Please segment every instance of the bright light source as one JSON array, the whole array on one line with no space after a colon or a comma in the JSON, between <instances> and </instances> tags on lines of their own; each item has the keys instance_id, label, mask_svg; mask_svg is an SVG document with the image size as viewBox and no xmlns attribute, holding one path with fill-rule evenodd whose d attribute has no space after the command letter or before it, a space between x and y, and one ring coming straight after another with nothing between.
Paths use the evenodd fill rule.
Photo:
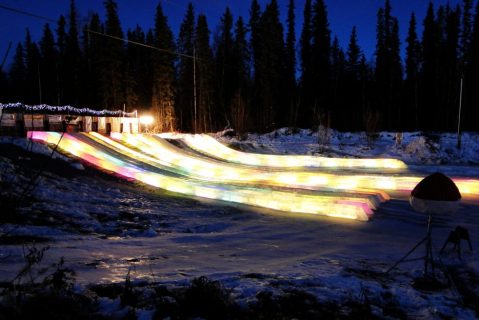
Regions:
<instances>
[{"instance_id":1,"label":"bright light source","mask_svg":"<svg viewBox=\"0 0 479 320\"><path fill-rule=\"evenodd\" d=\"M139 120L141 124L145 125L149 125L153 124L154 120L154 118L152 116L148 115L143 115L145 116L140 116Z\"/></svg>"}]
</instances>

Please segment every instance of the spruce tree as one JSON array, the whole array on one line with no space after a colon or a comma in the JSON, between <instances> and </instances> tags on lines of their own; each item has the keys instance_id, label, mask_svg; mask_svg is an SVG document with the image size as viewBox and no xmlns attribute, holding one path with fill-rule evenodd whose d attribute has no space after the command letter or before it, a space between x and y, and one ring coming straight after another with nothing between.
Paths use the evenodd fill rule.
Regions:
<instances>
[{"instance_id":1,"label":"spruce tree","mask_svg":"<svg viewBox=\"0 0 479 320\"><path fill-rule=\"evenodd\" d=\"M351 33L347 51L345 68L344 91L344 106L350 120L346 125L344 129L349 130L359 130L361 127L361 119L362 115L361 104L362 101L361 96L361 78L362 66L361 66L363 55L358 43L356 26L354 26Z\"/></svg>"},{"instance_id":2,"label":"spruce tree","mask_svg":"<svg viewBox=\"0 0 479 320\"><path fill-rule=\"evenodd\" d=\"M56 65L58 57L58 53L55 47L55 40L52 32L50 28L49 24L45 24L43 31L43 36L39 43L41 59L40 68L40 73L42 76L42 102L51 105L55 105L57 96L56 93Z\"/></svg>"},{"instance_id":3,"label":"spruce tree","mask_svg":"<svg viewBox=\"0 0 479 320\"><path fill-rule=\"evenodd\" d=\"M67 104L78 105L80 93L80 69L81 55L78 38L77 13L74 0L70 0L70 9L68 23L69 26L68 33L65 40L64 69L63 79L64 83L64 99Z\"/></svg>"},{"instance_id":4,"label":"spruce tree","mask_svg":"<svg viewBox=\"0 0 479 320\"><path fill-rule=\"evenodd\" d=\"M31 38L30 31L27 29L26 33L25 48L26 84L25 89L26 94L25 97L25 103L30 104L42 104L42 90L41 86L42 80L42 76L40 73L40 56L39 52L38 47L35 42L33 42Z\"/></svg>"},{"instance_id":5,"label":"spruce tree","mask_svg":"<svg viewBox=\"0 0 479 320\"><path fill-rule=\"evenodd\" d=\"M9 81L9 98L11 102L17 102L26 103L25 98L26 76L25 55L25 51L23 45L18 42L12 64L10 68L8 77Z\"/></svg>"},{"instance_id":6,"label":"spruce tree","mask_svg":"<svg viewBox=\"0 0 479 320\"><path fill-rule=\"evenodd\" d=\"M255 58L256 64L255 74L257 82L258 103L257 105L260 116L258 129L268 131L272 130L278 126L278 115L285 110L284 89L283 77L284 73L284 51L283 28L279 18L279 9L276 0L272 0L266 7L261 17L259 26L261 41L258 54Z\"/></svg>"},{"instance_id":7,"label":"spruce tree","mask_svg":"<svg viewBox=\"0 0 479 320\"><path fill-rule=\"evenodd\" d=\"M104 31L107 35L104 39L104 47L107 49L103 51L104 64L101 70L101 84L102 102L105 109L115 110L122 109L124 102L125 104L124 93L124 89L122 79L124 75L124 49L123 42L108 36L119 38L123 38L123 34L117 11L117 5L115 1L111 0L106 0L104 3L106 11L105 27Z\"/></svg>"},{"instance_id":8,"label":"spruce tree","mask_svg":"<svg viewBox=\"0 0 479 320\"><path fill-rule=\"evenodd\" d=\"M260 20L262 15L260 6L257 0L252 0L250 11L249 27L250 33L250 43L252 63L253 75L253 89L252 110L251 118L255 121L254 125L256 128L259 127L260 119L262 117L261 110L260 106L259 106L261 98L260 86L261 78L261 72L259 71L261 68L260 62L261 38L261 29Z\"/></svg>"},{"instance_id":9,"label":"spruce tree","mask_svg":"<svg viewBox=\"0 0 479 320\"><path fill-rule=\"evenodd\" d=\"M375 89L376 93L376 97L375 110L380 114L380 127L386 129L393 130L397 130L401 128L400 120L402 115L400 113L401 107L399 103L400 92L402 84L402 69L400 56L399 27L397 19L393 16L390 1L386 0L385 7L378 10L376 57L376 62L375 77L376 85Z\"/></svg>"},{"instance_id":10,"label":"spruce tree","mask_svg":"<svg viewBox=\"0 0 479 320\"><path fill-rule=\"evenodd\" d=\"M236 89L233 86L233 79L235 71L233 67L234 52L233 51L233 17L229 8L226 9L221 19L216 44L216 76L218 88L217 89L217 96L218 94L217 105L220 118L226 118L226 113L229 109Z\"/></svg>"},{"instance_id":11,"label":"spruce tree","mask_svg":"<svg viewBox=\"0 0 479 320\"><path fill-rule=\"evenodd\" d=\"M179 123L178 123L180 130L188 132L193 132L194 117L196 112L193 97L195 88L194 87L194 75L195 71L192 57L197 54L194 48L195 14L192 3L189 3L188 8L180 28L177 46L178 50L182 55L179 59L178 70L178 79L177 112L179 119Z\"/></svg>"},{"instance_id":12,"label":"spruce tree","mask_svg":"<svg viewBox=\"0 0 479 320\"><path fill-rule=\"evenodd\" d=\"M450 8L448 4L446 8L445 33L445 40L443 48L444 62L442 65L444 77L441 77L442 81L439 90L443 95L442 104L442 117L439 129L445 131L453 131L457 122L456 120L457 108L459 100L458 97L460 77L460 72L458 68L459 64L459 52L460 47L459 43L460 21L460 9L458 5L455 9Z\"/></svg>"},{"instance_id":13,"label":"spruce tree","mask_svg":"<svg viewBox=\"0 0 479 320\"><path fill-rule=\"evenodd\" d=\"M161 3L158 3L156 10L154 36L154 46L164 51L153 52L153 78L152 101L152 108L156 118L157 124L157 129L162 132L165 131L172 131L176 130L175 98L175 68L174 70L175 57L174 53L175 49L173 35L167 21L167 17L163 13Z\"/></svg>"},{"instance_id":14,"label":"spruce tree","mask_svg":"<svg viewBox=\"0 0 479 320\"><path fill-rule=\"evenodd\" d=\"M330 83L331 93L331 106L330 115L325 124L329 127L333 127L341 130L345 130L352 125L350 120L352 120L349 108L351 106L345 106L345 79L346 61L344 52L340 46L338 38L335 36L332 43L331 50L331 79Z\"/></svg>"},{"instance_id":15,"label":"spruce tree","mask_svg":"<svg viewBox=\"0 0 479 320\"><path fill-rule=\"evenodd\" d=\"M246 38L247 30L242 17L239 17L235 25L235 31L233 53L233 68L234 74L233 81L234 95L233 100L230 106L229 117L231 120L231 124L235 130L241 133L247 132L251 127L250 123L248 123L248 118L250 114L251 86L250 61L250 53L247 40Z\"/></svg>"},{"instance_id":16,"label":"spruce tree","mask_svg":"<svg viewBox=\"0 0 479 320\"><path fill-rule=\"evenodd\" d=\"M361 55L361 50L358 44L357 33L356 25L355 27L354 25L351 33L347 51L347 64L346 66L347 70L355 81L359 78L359 71Z\"/></svg>"},{"instance_id":17,"label":"spruce tree","mask_svg":"<svg viewBox=\"0 0 479 320\"><path fill-rule=\"evenodd\" d=\"M81 72L82 94L80 98L81 104L97 110L103 109L103 96L101 92L102 84L101 78L103 65L105 61L104 56L104 50L107 50L103 46L104 39L97 34L88 32L87 29L97 33L102 33L102 27L99 15L95 13L91 17L89 23L84 27L83 44L83 53L82 57L83 65Z\"/></svg>"},{"instance_id":18,"label":"spruce tree","mask_svg":"<svg viewBox=\"0 0 479 320\"><path fill-rule=\"evenodd\" d=\"M469 63L470 57L470 49L472 38L472 12L473 0L463 0L462 24L462 31L460 37L460 54L462 62L465 66Z\"/></svg>"},{"instance_id":19,"label":"spruce tree","mask_svg":"<svg viewBox=\"0 0 479 320\"><path fill-rule=\"evenodd\" d=\"M475 12L472 35L471 40L471 53L470 72L471 76L469 80L469 84L467 88L471 94L470 103L465 106L465 115L464 119L469 119L466 123L466 127L470 130L477 130L477 124L479 120L479 1L476 7Z\"/></svg>"},{"instance_id":20,"label":"spruce tree","mask_svg":"<svg viewBox=\"0 0 479 320\"><path fill-rule=\"evenodd\" d=\"M406 74L404 94L404 107L406 115L404 125L407 130L417 130L419 127L419 104L418 97L419 75L421 49L416 30L417 26L415 15L413 11L410 19L407 39L406 40L407 44L406 53Z\"/></svg>"},{"instance_id":21,"label":"spruce tree","mask_svg":"<svg viewBox=\"0 0 479 320\"><path fill-rule=\"evenodd\" d=\"M403 113L401 101L401 94L403 77L402 64L400 53L399 26L397 18L393 18L392 21L390 52L390 76L389 107L390 109L388 113L389 117L388 126L390 130L403 130Z\"/></svg>"},{"instance_id":22,"label":"spruce tree","mask_svg":"<svg viewBox=\"0 0 479 320\"><path fill-rule=\"evenodd\" d=\"M314 98L312 102L313 111L312 113L314 124L322 124L327 125L330 121L330 113L332 109L331 82L331 65L330 61L331 49L331 38L326 6L323 0L316 0L313 5L312 28L312 56L313 86Z\"/></svg>"},{"instance_id":23,"label":"spruce tree","mask_svg":"<svg viewBox=\"0 0 479 320\"><path fill-rule=\"evenodd\" d=\"M300 99L298 115L298 122L300 127L311 127L314 123L312 115L312 107L314 98L313 91L312 48L311 49L312 33L312 13L311 0L306 0L305 2L303 18L303 25L300 42L301 72L299 95Z\"/></svg>"},{"instance_id":24,"label":"spruce tree","mask_svg":"<svg viewBox=\"0 0 479 320\"><path fill-rule=\"evenodd\" d=\"M193 127L196 132L204 133L213 131L219 128L217 121L219 116L215 104L215 93L213 52L210 46L210 33L205 15L199 14L195 32L195 42L194 44L197 57L196 64L196 80L197 84L196 99L197 113L194 119Z\"/></svg>"},{"instance_id":25,"label":"spruce tree","mask_svg":"<svg viewBox=\"0 0 479 320\"><path fill-rule=\"evenodd\" d=\"M422 77L420 93L421 98L420 102L421 106L419 118L420 120L420 127L424 130L432 130L434 122L437 122L434 109L437 105L438 100L437 99L438 93L436 87L436 83L438 79L439 55L438 55L440 40L437 28L433 5L430 2L428 9L423 25L424 25L422 40Z\"/></svg>"},{"instance_id":26,"label":"spruce tree","mask_svg":"<svg viewBox=\"0 0 479 320\"><path fill-rule=\"evenodd\" d=\"M296 64L296 50L295 45L296 45L295 22L295 0L290 0L288 5L287 28L285 55L285 100L286 108L282 114L281 125L297 126L298 111L297 100Z\"/></svg>"},{"instance_id":27,"label":"spruce tree","mask_svg":"<svg viewBox=\"0 0 479 320\"><path fill-rule=\"evenodd\" d=\"M57 42L56 44L58 53L58 57L56 71L56 77L57 97L56 101L57 105L61 105L65 104L65 73L67 72L65 59L67 35L66 32L66 19L62 14L59 18L56 31L57 35Z\"/></svg>"},{"instance_id":28,"label":"spruce tree","mask_svg":"<svg viewBox=\"0 0 479 320\"><path fill-rule=\"evenodd\" d=\"M140 51L144 49L135 43L144 43L145 39L144 33L138 24L134 30L128 29L127 34L128 43L126 45L126 53L125 76L124 75L125 96L126 106L130 107L134 107L138 106L139 102L139 94L138 71L141 62L139 61Z\"/></svg>"},{"instance_id":29,"label":"spruce tree","mask_svg":"<svg viewBox=\"0 0 479 320\"><path fill-rule=\"evenodd\" d=\"M360 102L361 100L360 107L361 117L357 117L359 121L362 121L362 125L360 127L361 130L373 130L378 120L377 111L376 113L372 107L373 103L372 95L373 96L372 92L374 87L373 85L374 71L373 67L368 63L364 54L362 54L360 60L360 71L359 75L360 87Z\"/></svg>"},{"instance_id":30,"label":"spruce tree","mask_svg":"<svg viewBox=\"0 0 479 320\"><path fill-rule=\"evenodd\" d=\"M134 107L142 111L149 108L152 102L152 74L153 70L152 57L157 52L154 50L145 48L137 44L146 44L146 34L138 24L133 30L129 30L127 36L130 41L127 45L127 72L126 78L128 82L126 86L126 103L130 108ZM151 46L155 46L152 42Z\"/></svg>"}]
</instances>

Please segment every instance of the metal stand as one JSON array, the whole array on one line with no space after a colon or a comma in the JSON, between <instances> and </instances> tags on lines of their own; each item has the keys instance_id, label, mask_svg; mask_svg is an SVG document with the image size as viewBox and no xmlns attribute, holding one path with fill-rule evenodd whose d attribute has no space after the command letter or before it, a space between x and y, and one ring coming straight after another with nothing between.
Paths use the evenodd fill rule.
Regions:
<instances>
[{"instance_id":1,"label":"metal stand","mask_svg":"<svg viewBox=\"0 0 479 320\"><path fill-rule=\"evenodd\" d=\"M401 263L403 262L414 261L424 259L424 276L430 278L435 279L435 269L433 256L432 249L432 239L431 235L432 223L432 217L430 214L428 218L427 231L426 236L421 240L404 256L399 260L390 268L385 272L388 273L391 271ZM421 244L425 243L426 249L425 256L420 258L407 260L405 259L416 250Z\"/></svg>"}]
</instances>

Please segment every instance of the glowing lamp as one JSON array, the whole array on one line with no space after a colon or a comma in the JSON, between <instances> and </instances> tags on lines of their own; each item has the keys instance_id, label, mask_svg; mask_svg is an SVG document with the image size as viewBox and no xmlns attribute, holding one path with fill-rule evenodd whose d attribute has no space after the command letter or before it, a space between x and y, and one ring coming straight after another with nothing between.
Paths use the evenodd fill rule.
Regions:
<instances>
[{"instance_id":1,"label":"glowing lamp","mask_svg":"<svg viewBox=\"0 0 479 320\"><path fill-rule=\"evenodd\" d=\"M139 119L140 123L140 124L148 126L154 123L154 119L153 116L149 115L143 115L142 117L141 115Z\"/></svg>"}]
</instances>

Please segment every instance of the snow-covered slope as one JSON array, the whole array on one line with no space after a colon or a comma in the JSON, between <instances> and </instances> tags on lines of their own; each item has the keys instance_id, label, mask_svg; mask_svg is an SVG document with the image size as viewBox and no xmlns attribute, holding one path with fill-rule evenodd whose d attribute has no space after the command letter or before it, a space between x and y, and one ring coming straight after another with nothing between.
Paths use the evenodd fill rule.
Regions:
<instances>
[{"instance_id":1,"label":"snow-covered slope","mask_svg":"<svg viewBox=\"0 0 479 320\"><path fill-rule=\"evenodd\" d=\"M132 279L145 279L171 286L185 286L192 278L205 275L212 279L221 281L240 305L246 306L257 301L259 292L269 292L274 296L296 289L306 291L321 301L341 304L347 300L363 301L365 296L372 306L372 313L380 317L387 317L387 309L393 305L402 310L408 318L444 318L475 319L474 306L464 304L464 292L453 287L428 293L414 289L410 282L422 273L423 261L403 263L388 274L383 273L416 244L425 234L427 217L412 210L406 198L397 198L380 206L373 219L368 224L337 219L310 217L181 197L98 173L91 169L78 170L70 166L61 170L48 169L35 184L30 201L20 204L18 211L25 218L21 222L5 221L0 226L0 232L11 237L27 236L44 241L50 246L42 262L46 265L64 257L67 265L76 271L79 284L122 282L130 269ZM318 134L303 130L294 135L285 129L266 135L248 135L244 140L219 133L215 135L220 140L239 149L260 153L295 154L315 154L357 157L398 157L422 172L439 170L457 175L479 177L478 168L479 135L470 133L463 135L463 149L456 150L454 135L442 134L437 140L415 133L405 134L401 145L396 145L393 133L383 133L369 145L364 135L332 132L328 143L318 144ZM467 278L466 274L478 275L479 271L477 248L479 241L479 203L469 200L462 203L457 214L438 216L433 220L433 241L435 257L450 231L458 225L468 228L475 251L470 253L465 245L462 260L448 247L441 261L453 269L467 270L457 276L470 284L468 288L477 294L477 277ZM17 157L0 152L0 177L3 192L15 189L21 193L30 180L31 173ZM21 246L4 243L0 244L0 281L10 281L24 264ZM10 142L30 149L26 140L1 139L0 150L7 150ZM33 143L31 150L49 155L51 150ZM422 246L412 255L422 257ZM47 160L27 153L35 161Z\"/></svg>"}]
</instances>

